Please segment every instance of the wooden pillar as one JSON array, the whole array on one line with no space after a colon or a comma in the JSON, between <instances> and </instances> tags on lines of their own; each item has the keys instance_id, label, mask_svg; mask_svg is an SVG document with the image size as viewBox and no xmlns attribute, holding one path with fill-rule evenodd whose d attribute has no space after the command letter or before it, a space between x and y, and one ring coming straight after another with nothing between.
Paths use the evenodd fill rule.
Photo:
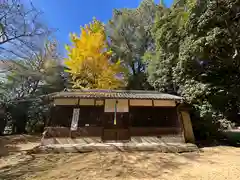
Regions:
<instances>
[{"instance_id":1,"label":"wooden pillar","mask_svg":"<svg viewBox=\"0 0 240 180\"><path fill-rule=\"evenodd\" d=\"M190 117L189 112L185 110L181 110L180 112L183 126L184 134L185 142L190 143L195 143L194 133L193 132L192 125Z\"/></svg>"}]
</instances>

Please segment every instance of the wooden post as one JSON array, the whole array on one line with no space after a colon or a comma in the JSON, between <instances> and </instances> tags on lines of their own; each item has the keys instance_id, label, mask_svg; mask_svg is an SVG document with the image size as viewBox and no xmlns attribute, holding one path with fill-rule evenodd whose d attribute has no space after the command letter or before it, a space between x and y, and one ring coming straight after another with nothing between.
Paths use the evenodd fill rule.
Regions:
<instances>
[{"instance_id":1,"label":"wooden post","mask_svg":"<svg viewBox=\"0 0 240 180\"><path fill-rule=\"evenodd\" d=\"M187 112L189 111L185 111L183 110L181 111L180 111L182 119L183 126L184 132L185 142L190 143L195 143L194 133L193 132L192 125L189 113Z\"/></svg>"}]
</instances>

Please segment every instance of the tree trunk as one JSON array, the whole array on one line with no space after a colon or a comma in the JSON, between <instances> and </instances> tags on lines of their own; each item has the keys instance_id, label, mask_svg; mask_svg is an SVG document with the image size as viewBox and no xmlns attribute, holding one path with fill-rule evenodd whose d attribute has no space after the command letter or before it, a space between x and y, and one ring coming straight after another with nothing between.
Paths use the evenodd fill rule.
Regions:
<instances>
[{"instance_id":1,"label":"tree trunk","mask_svg":"<svg viewBox=\"0 0 240 180\"><path fill-rule=\"evenodd\" d=\"M0 135L3 135L4 133L4 132L6 125L7 124L5 119L3 118L5 117L1 117L0 120Z\"/></svg>"}]
</instances>

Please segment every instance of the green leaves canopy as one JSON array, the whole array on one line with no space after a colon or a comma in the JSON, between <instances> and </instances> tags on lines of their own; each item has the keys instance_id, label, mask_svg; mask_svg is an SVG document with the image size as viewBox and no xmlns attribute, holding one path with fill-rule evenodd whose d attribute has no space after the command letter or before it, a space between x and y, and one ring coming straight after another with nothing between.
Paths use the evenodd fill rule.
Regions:
<instances>
[{"instance_id":1,"label":"green leaves canopy","mask_svg":"<svg viewBox=\"0 0 240 180\"><path fill-rule=\"evenodd\" d=\"M107 32L109 40L109 44L111 48L114 53L112 61L113 60L121 59L124 65L130 69L129 79L129 83L128 88L133 89L143 89L150 88L146 80L145 70L146 66L143 60L143 55L147 50L154 49L154 45L151 33L152 24L153 24L156 13L161 9L159 6L155 5L152 0L144 0L137 9L126 9L114 10L112 19L109 22L106 27Z\"/></svg>"},{"instance_id":2,"label":"green leaves canopy","mask_svg":"<svg viewBox=\"0 0 240 180\"><path fill-rule=\"evenodd\" d=\"M231 120L236 122L239 109L239 77L240 73L239 64L239 43L240 5L238 1L230 0L212 0L210 1L198 1L194 3L188 2L189 3L179 1L169 9L165 10L165 14L158 17L153 29L153 34L156 46L156 51L148 52L151 56L148 67L148 80L154 87L162 91L180 94L200 112L200 116L216 123L223 119Z\"/></svg>"}]
</instances>

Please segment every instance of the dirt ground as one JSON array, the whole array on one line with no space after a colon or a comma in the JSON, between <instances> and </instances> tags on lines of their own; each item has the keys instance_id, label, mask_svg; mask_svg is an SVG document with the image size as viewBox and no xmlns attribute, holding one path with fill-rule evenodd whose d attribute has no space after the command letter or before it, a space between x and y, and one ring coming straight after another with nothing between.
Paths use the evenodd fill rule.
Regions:
<instances>
[{"instance_id":1,"label":"dirt ground","mask_svg":"<svg viewBox=\"0 0 240 180\"><path fill-rule=\"evenodd\" d=\"M201 152L176 154L168 153L169 154L153 152L133 152L129 153L125 152L100 152L88 153L66 154L45 154L27 155L23 150L29 149L31 146L35 146L39 139L40 138L27 136L19 138L15 137L7 138L0 138L0 150L6 148L0 157L0 180L65 180L93 180L99 180L103 179L116 180L120 180L124 179L128 180L137 179L135 180L144 179L149 180L153 179L160 180L190 180L221 180L225 179L230 180L240 180L240 148L225 146L207 147L201 149ZM30 139L29 141L25 139Z\"/></svg>"}]
</instances>

